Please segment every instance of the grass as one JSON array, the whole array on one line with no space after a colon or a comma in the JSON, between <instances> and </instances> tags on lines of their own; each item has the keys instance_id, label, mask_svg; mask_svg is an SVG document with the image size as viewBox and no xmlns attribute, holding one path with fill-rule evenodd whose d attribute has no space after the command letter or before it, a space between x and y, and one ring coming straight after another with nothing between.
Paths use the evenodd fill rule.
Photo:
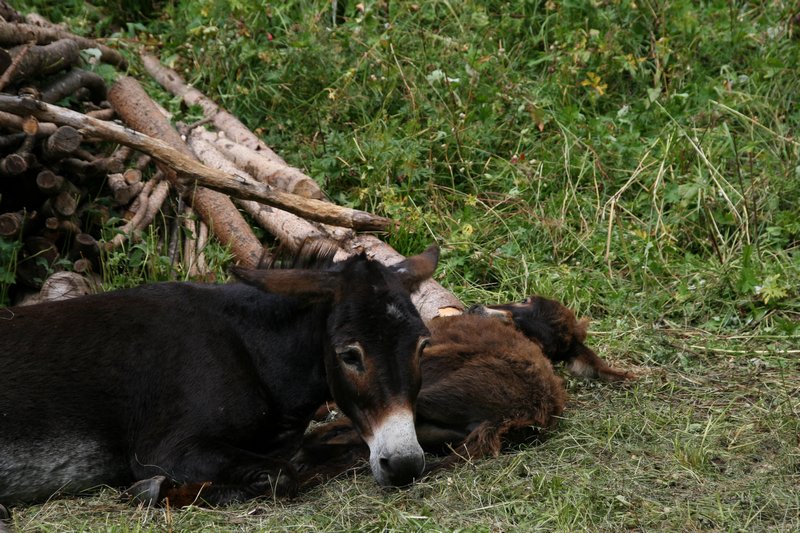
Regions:
<instances>
[{"instance_id":1,"label":"grass","mask_svg":"<svg viewBox=\"0 0 800 533\"><path fill-rule=\"evenodd\" d=\"M257 131L288 160L317 179L335 201L402 220L402 228L386 239L404 253L416 252L434 240L444 249L437 279L467 303L510 301L535 292L557 298L594 320L590 340L601 356L640 374L636 382L620 387L569 380L570 401L564 418L544 443L436 476L406 491L381 493L363 473L337 480L292 501L255 503L226 509L138 510L117 502L114 490L87 498L61 499L17 512L16 525L25 530L461 530L797 530L800 526L799 370L800 244L800 113L798 107L800 47L797 5L790 2L580 1L386 1L348 2L345 19L333 27L328 1L262 3L240 0L174 0L154 9L147 1L137 3L141 18L126 21L114 2L63 2L54 7L38 0L23 3L82 32L113 34L127 51L145 45ZM114 260L114 287L168 277L156 237ZM180 117L197 117L151 84L149 88ZM225 252L218 251L218 270L224 272ZM145 78L134 62L132 74Z\"/></svg>"}]
</instances>

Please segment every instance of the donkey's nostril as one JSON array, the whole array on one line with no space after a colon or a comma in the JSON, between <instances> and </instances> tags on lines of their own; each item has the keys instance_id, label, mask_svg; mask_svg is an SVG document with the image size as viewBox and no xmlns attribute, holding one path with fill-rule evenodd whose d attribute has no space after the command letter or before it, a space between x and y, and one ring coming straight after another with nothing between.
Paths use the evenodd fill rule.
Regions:
<instances>
[{"instance_id":1,"label":"donkey's nostril","mask_svg":"<svg viewBox=\"0 0 800 533\"><path fill-rule=\"evenodd\" d=\"M424 468L424 458L422 454L414 455L398 455L380 458L379 463L382 470L389 485L394 486L405 486L410 484L416 479L420 477Z\"/></svg>"}]
</instances>

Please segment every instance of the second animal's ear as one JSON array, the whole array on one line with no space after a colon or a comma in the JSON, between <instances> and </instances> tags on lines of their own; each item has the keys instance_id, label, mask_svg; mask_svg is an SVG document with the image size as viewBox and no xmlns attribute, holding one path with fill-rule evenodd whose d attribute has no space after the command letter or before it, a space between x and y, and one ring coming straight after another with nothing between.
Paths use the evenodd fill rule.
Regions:
<instances>
[{"instance_id":1,"label":"second animal's ear","mask_svg":"<svg viewBox=\"0 0 800 533\"><path fill-rule=\"evenodd\" d=\"M419 286L424 281L432 276L438 263L439 255L439 249L437 245L432 245L423 252L419 254L408 258L397 264L390 267L392 271L399 275L403 284L410 292L414 292Z\"/></svg>"},{"instance_id":2,"label":"second animal's ear","mask_svg":"<svg viewBox=\"0 0 800 533\"><path fill-rule=\"evenodd\" d=\"M575 340L581 343L585 341L588 333L589 319L585 318L581 318L581 319L577 321L574 333Z\"/></svg>"},{"instance_id":3,"label":"second animal's ear","mask_svg":"<svg viewBox=\"0 0 800 533\"><path fill-rule=\"evenodd\" d=\"M340 284L339 275L334 272L293 269L285 270L263 270L240 267L232 267L231 271L241 280L250 285L258 287L270 293L316 299L333 299Z\"/></svg>"},{"instance_id":4,"label":"second animal's ear","mask_svg":"<svg viewBox=\"0 0 800 533\"><path fill-rule=\"evenodd\" d=\"M629 372L612 368L603 360L590 348L579 342L573 348L571 352L571 356L567 363L567 368L572 374L589 379L600 379L604 381L611 382L630 380L634 379L635 375Z\"/></svg>"},{"instance_id":5,"label":"second animal's ear","mask_svg":"<svg viewBox=\"0 0 800 533\"><path fill-rule=\"evenodd\" d=\"M488 317L497 319L507 324L513 323L513 315L511 311L505 310L493 309L481 304L476 304L467 309L466 314Z\"/></svg>"}]
</instances>

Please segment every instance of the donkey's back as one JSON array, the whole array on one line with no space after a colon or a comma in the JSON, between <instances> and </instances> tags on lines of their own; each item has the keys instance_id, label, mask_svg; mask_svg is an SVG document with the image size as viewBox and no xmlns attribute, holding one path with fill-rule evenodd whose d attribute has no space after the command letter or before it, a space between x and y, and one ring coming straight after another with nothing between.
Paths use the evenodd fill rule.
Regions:
<instances>
[{"instance_id":1,"label":"donkey's back","mask_svg":"<svg viewBox=\"0 0 800 533\"><path fill-rule=\"evenodd\" d=\"M246 285L208 286L185 283L164 283L52 303L0 310L0 427L0 503L41 500L61 489L77 491L101 484L124 484L137 477L131 455L144 440L157 438L158 433L180 435L210 421L203 418L232 414L223 411L264 403L259 387L237 387L235 403L226 385L239 381L251 385L258 374L247 348L271 335L259 322L265 320L280 326L280 317L292 315L295 304L287 298L267 294ZM273 335L271 347L279 352L281 336Z\"/></svg>"}]
</instances>

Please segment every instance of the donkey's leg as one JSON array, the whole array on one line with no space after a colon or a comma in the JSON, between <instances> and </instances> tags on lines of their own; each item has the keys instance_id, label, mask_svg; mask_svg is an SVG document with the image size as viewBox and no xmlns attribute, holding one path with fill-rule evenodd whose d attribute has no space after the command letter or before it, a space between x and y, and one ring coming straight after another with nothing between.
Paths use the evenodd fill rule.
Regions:
<instances>
[{"instance_id":1,"label":"donkey's leg","mask_svg":"<svg viewBox=\"0 0 800 533\"><path fill-rule=\"evenodd\" d=\"M122 499L128 498L132 503L143 504L147 507L157 504L163 497L166 490L174 484L168 481L165 476L159 475L150 478L139 480L122 493Z\"/></svg>"},{"instance_id":2,"label":"donkey's leg","mask_svg":"<svg viewBox=\"0 0 800 533\"><path fill-rule=\"evenodd\" d=\"M260 497L286 495L280 492L287 490L280 485L285 477L279 477L274 483L271 479L271 474L266 474L264 482L252 481L247 484L216 484L210 481L179 484L169 481L163 476L156 476L137 482L126 490L123 494L133 503L143 504L148 507L167 500L173 507L181 507L196 504L225 505L236 502L242 502ZM291 479L288 475L284 479ZM295 492L290 490L291 495Z\"/></svg>"},{"instance_id":3,"label":"donkey's leg","mask_svg":"<svg viewBox=\"0 0 800 533\"><path fill-rule=\"evenodd\" d=\"M271 468L269 471L263 470L263 465L254 465L252 472L243 479L231 484L208 482L196 483L186 483L163 491L163 499L168 500L171 506L181 507L193 504L205 503L215 506L247 501L255 498L273 496L286 496L295 494L295 475L280 469Z\"/></svg>"},{"instance_id":4,"label":"donkey's leg","mask_svg":"<svg viewBox=\"0 0 800 533\"><path fill-rule=\"evenodd\" d=\"M4 506L0 503L0 533L14 533L15 529L13 523L11 512Z\"/></svg>"},{"instance_id":5,"label":"donkey's leg","mask_svg":"<svg viewBox=\"0 0 800 533\"><path fill-rule=\"evenodd\" d=\"M297 472L299 489L303 490L322 483L340 474L359 467L368 463L370 453L367 445L363 440L348 417L343 417L333 421L319 425L305 434L300 449L292 456L292 464Z\"/></svg>"},{"instance_id":6,"label":"donkey's leg","mask_svg":"<svg viewBox=\"0 0 800 533\"><path fill-rule=\"evenodd\" d=\"M202 500L213 505L219 505L270 495L280 496L292 494L296 486L294 469L289 463L224 444L194 441L184 442L181 446L159 453L137 455L148 459L142 461L136 460L132 467L135 477L142 480L133 487L141 487L139 501L144 502L170 496L185 502L192 490L197 489L191 499L195 499L198 493ZM184 486L173 489L173 484L154 476L165 475L171 480Z\"/></svg>"}]
</instances>

